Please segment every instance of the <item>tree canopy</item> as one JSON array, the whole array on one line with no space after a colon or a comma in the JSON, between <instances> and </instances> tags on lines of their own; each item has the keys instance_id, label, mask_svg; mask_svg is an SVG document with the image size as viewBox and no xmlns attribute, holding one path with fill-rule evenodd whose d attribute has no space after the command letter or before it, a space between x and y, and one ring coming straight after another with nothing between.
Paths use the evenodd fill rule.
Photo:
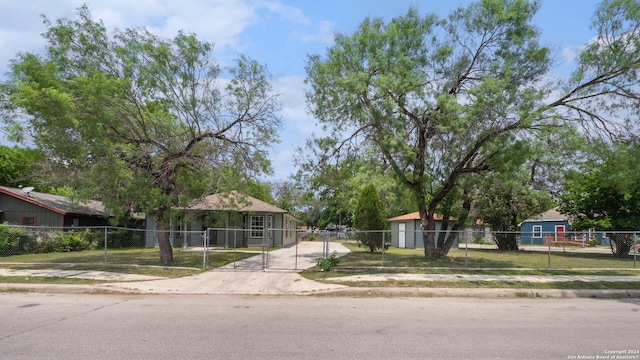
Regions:
<instances>
[{"instance_id":1,"label":"tree canopy","mask_svg":"<svg viewBox=\"0 0 640 360\"><path fill-rule=\"evenodd\" d=\"M39 175L39 165L44 159L44 155L36 149L27 148L11 147L0 145L0 186L6 186L13 187L33 185L35 180Z\"/></svg>"},{"instance_id":2,"label":"tree canopy","mask_svg":"<svg viewBox=\"0 0 640 360\"><path fill-rule=\"evenodd\" d=\"M401 185L410 191L420 214L426 257L432 258L446 255L455 238L435 240L435 215L438 210L448 219L448 211L456 210L458 221L451 226L454 230L463 226L473 201L469 187L475 177L503 170L503 164L515 162L528 141L561 128L579 125L586 129L612 134L621 129L625 120L631 125L636 123L638 111L638 70L640 63L640 15L635 1L609 0L603 2L594 17L593 25L598 31L598 38L586 45L580 54L578 66L572 77L559 85L548 81L552 60L549 49L539 44L539 31L530 21L540 6L540 1L512 0L482 0L454 11L446 18L420 14L412 7L407 13L386 23L380 18L366 18L352 35L338 34L326 55L309 55L307 67L309 89L307 96L309 109L332 135L345 134L342 138L327 137L314 142L322 161L341 158L365 144L373 149L393 171Z\"/></svg>"},{"instance_id":3,"label":"tree canopy","mask_svg":"<svg viewBox=\"0 0 640 360\"><path fill-rule=\"evenodd\" d=\"M14 113L4 115L9 119L26 119L25 130L31 133L36 144L63 167L76 169L77 177L68 179L79 193L102 200L115 214L122 215L133 210L153 214L159 230L168 229L172 208L208 193L228 189L240 179L271 171L267 155L270 144L278 141L276 130L280 124L278 99L271 86L267 68L241 54L230 68L222 69L212 55L213 44L198 40L195 35L180 32L172 39L160 38L143 28L127 29L110 35L102 22L93 20L86 5L78 9L78 19L62 19L52 22L45 18L46 54L21 53L13 60L10 80L3 87L3 97L11 103ZM167 233L160 232L158 239L162 263L172 262L172 252Z\"/></svg>"},{"instance_id":4,"label":"tree canopy","mask_svg":"<svg viewBox=\"0 0 640 360\"><path fill-rule=\"evenodd\" d=\"M576 229L618 230L623 231L637 230L640 226L640 173L640 146L634 141L621 141L612 146L602 143L591 150L595 155L583 163L575 170L569 173L565 180L566 193L561 195L561 212L571 215L574 220L573 224Z\"/></svg>"},{"instance_id":5,"label":"tree canopy","mask_svg":"<svg viewBox=\"0 0 640 360\"><path fill-rule=\"evenodd\" d=\"M357 231L356 238L365 246L369 248L370 252L374 252L376 249L380 249L384 246L383 242L384 236L381 230L385 230L387 227L386 217L375 187L372 183L363 187L360 195L358 199L358 203L354 215L354 225Z\"/></svg>"}]
</instances>

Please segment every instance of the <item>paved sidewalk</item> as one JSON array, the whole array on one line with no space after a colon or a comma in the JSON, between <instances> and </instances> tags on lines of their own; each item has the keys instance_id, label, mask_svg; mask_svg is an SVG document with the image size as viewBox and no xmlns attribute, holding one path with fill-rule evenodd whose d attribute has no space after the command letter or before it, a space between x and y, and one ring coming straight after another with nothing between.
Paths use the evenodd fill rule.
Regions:
<instances>
[{"instance_id":1,"label":"paved sidewalk","mask_svg":"<svg viewBox=\"0 0 640 360\"><path fill-rule=\"evenodd\" d=\"M462 274L389 274L380 273L376 274L371 274L329 278L326 280L337 282L346 283L350 282L367 281L377 282L390 280L437 281L499 281L540 283L577 281L588 282L640 282L640 272L638 276L608 276L586 275L555 275L551 276L535 275L484 275Z\"/></svg>"},{"instance_id":2,"label":"paved sidewalk","mask_svg":"<svg viewBox=\"0 0 640 360\"><path fill-rule=\"evenodd\" d=\"M120 273L113 272L99 271L75 270L48 270L44 269L40 270L22 269L4 269L0 268L0 276L24 276L25 278L32 277L60 277L82 279L116 281L144 281L165 279L164 277L160 277L144 275Z\"/></svg>"}]
</instances>

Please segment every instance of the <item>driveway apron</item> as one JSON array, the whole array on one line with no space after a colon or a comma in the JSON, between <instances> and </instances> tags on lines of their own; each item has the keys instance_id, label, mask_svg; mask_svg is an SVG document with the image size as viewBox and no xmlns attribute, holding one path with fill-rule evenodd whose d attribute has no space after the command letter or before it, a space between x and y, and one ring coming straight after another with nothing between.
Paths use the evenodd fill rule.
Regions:
<instances>
[{"instance_id":1,"label":"driveway apron","mask_svg":"<svg viewBox=\"0 0 640 360\"><path fill-rule=\"evenodd\" d=\"M215 269L197 275L178 278L149 281L103 284L104 288L127 290L142 293L205 294L243 294L248 295L265 294L272 295L300 294L345 288L341 285L320 283L301 277L298 272L316 266L316 259L322 257L326 250L326 244L322 242L301 242L297 245L261 254ZM328 255L336 251L337 256L342 256L350 251L341 244L329 243Z\"/></svg>"}]
</instances>

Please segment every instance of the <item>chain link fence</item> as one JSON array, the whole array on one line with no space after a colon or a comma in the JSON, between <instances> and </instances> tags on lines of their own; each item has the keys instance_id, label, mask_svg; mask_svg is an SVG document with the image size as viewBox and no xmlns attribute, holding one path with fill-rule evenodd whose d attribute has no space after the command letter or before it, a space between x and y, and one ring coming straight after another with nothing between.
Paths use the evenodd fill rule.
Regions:
<instances>
[{"instance_id":1,"label":"chain link fence","mask_svg":"<svg viewBox=\"0 0 640 360\"><path fill-rule=\"evenodd\" d=\"M0 224L0 261L22 263L74 263L141 265L159 265L159 251L158 240L161 234L166 235L173 249L175 266L199 267L204 269L221 266L236 270L265 270L270 269L297 270L297 255L295 251L298 239L298 234L295 229L262 229L214 228L198 231L173 230L165 231L108 227L78 227L71 229L48 227L28 227L5 224ZM292 248L294 253L277 254L273 255L272 251L281 248ZM252 261L239 261L253 256ZM294 255L294 262L288 261Z\"/></svg>"},{"instance_id":2,"label":"chain link fence","mask_svg":"<svg viewBox=\"0 0 640 360\"><path fill-rule=\"evenodd\" d=\"M166 234L176 254L190 259L175 262L180 266L201 266L207 268L216 254L227 253L225 268L237 270L299 270L298 261L331 257L331 242L342 242L353 250L353 254L340 263L340 267L452 268L535 268L544 269L573 268L636 268L640 247L640 232L549 232L539 231L530 233L478 231L439 231L429 234L437 245L450 242L451 247L446 257L436 260L426 260L424 254L425 232L404 230L359 232L355 231L318 231L298 232L294 229L267 229L212 228L200 231L170 231ZM158 238L160 231L111 227L92 227L67 229L43 227L26 227L0 224L0 262L54 262L159 265ZM322 252L300 255L297 251L299 241L323 241ZM55 259L35 255L56 252ZM276 252L272 251L283 248L291 250ZM252 261L239 261L252 256ZM517 250L504 252L497 249Z\"/></svg>"},{"instance_id":3,"label":"chain link fence","mask_svg":"<svg viewBox=\"0 0 640 360\"><path fill-rule=\"evenodd\" d=\"M314 236L327 237L351 247L357 256L352 255L348 262L341 262L340 267L439 268L486 269L523 268L546 269L585 268L594 269L617 268L624 269L637 268L637 262L640 258L640 232L621 232L617 231L595 232L543 232L528 233L518 232L466 231L436 231L429 233L421 230L411 231L384 231L364 232L354 231L336 232L318 231ZM437 248L450 247L445 258L430 260L425 259L424 244L427 237L432 238Z\"/></svg>"}]
</instances>

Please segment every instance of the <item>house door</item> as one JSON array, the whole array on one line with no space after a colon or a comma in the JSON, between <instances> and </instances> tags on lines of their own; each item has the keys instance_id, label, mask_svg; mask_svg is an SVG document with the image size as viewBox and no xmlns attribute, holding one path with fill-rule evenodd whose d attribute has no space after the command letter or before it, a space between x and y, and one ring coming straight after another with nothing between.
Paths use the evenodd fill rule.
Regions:
<instances>
[{"instance_id":1,"label":"house door","mask_svg":"<svg viewBox=\"0 0 640 360\"><path fill-rule=\"evenodd\" d=\"M555 237L556 235L555 241L562 241L564 240L565 226L563 225L556 225L555 228Z\"/></svg>"},{"instance_id":2,"label":"house door","mask_svg":"<svg viewBox=\"0 0 640 360\"><path fill-rule=\"evenodd\" d=\"M398 247L401 248L405 248L406 246L406 224L404 223L399 223L399 235L398 239L399 239Z\"/></svg>"}]
</instances>

